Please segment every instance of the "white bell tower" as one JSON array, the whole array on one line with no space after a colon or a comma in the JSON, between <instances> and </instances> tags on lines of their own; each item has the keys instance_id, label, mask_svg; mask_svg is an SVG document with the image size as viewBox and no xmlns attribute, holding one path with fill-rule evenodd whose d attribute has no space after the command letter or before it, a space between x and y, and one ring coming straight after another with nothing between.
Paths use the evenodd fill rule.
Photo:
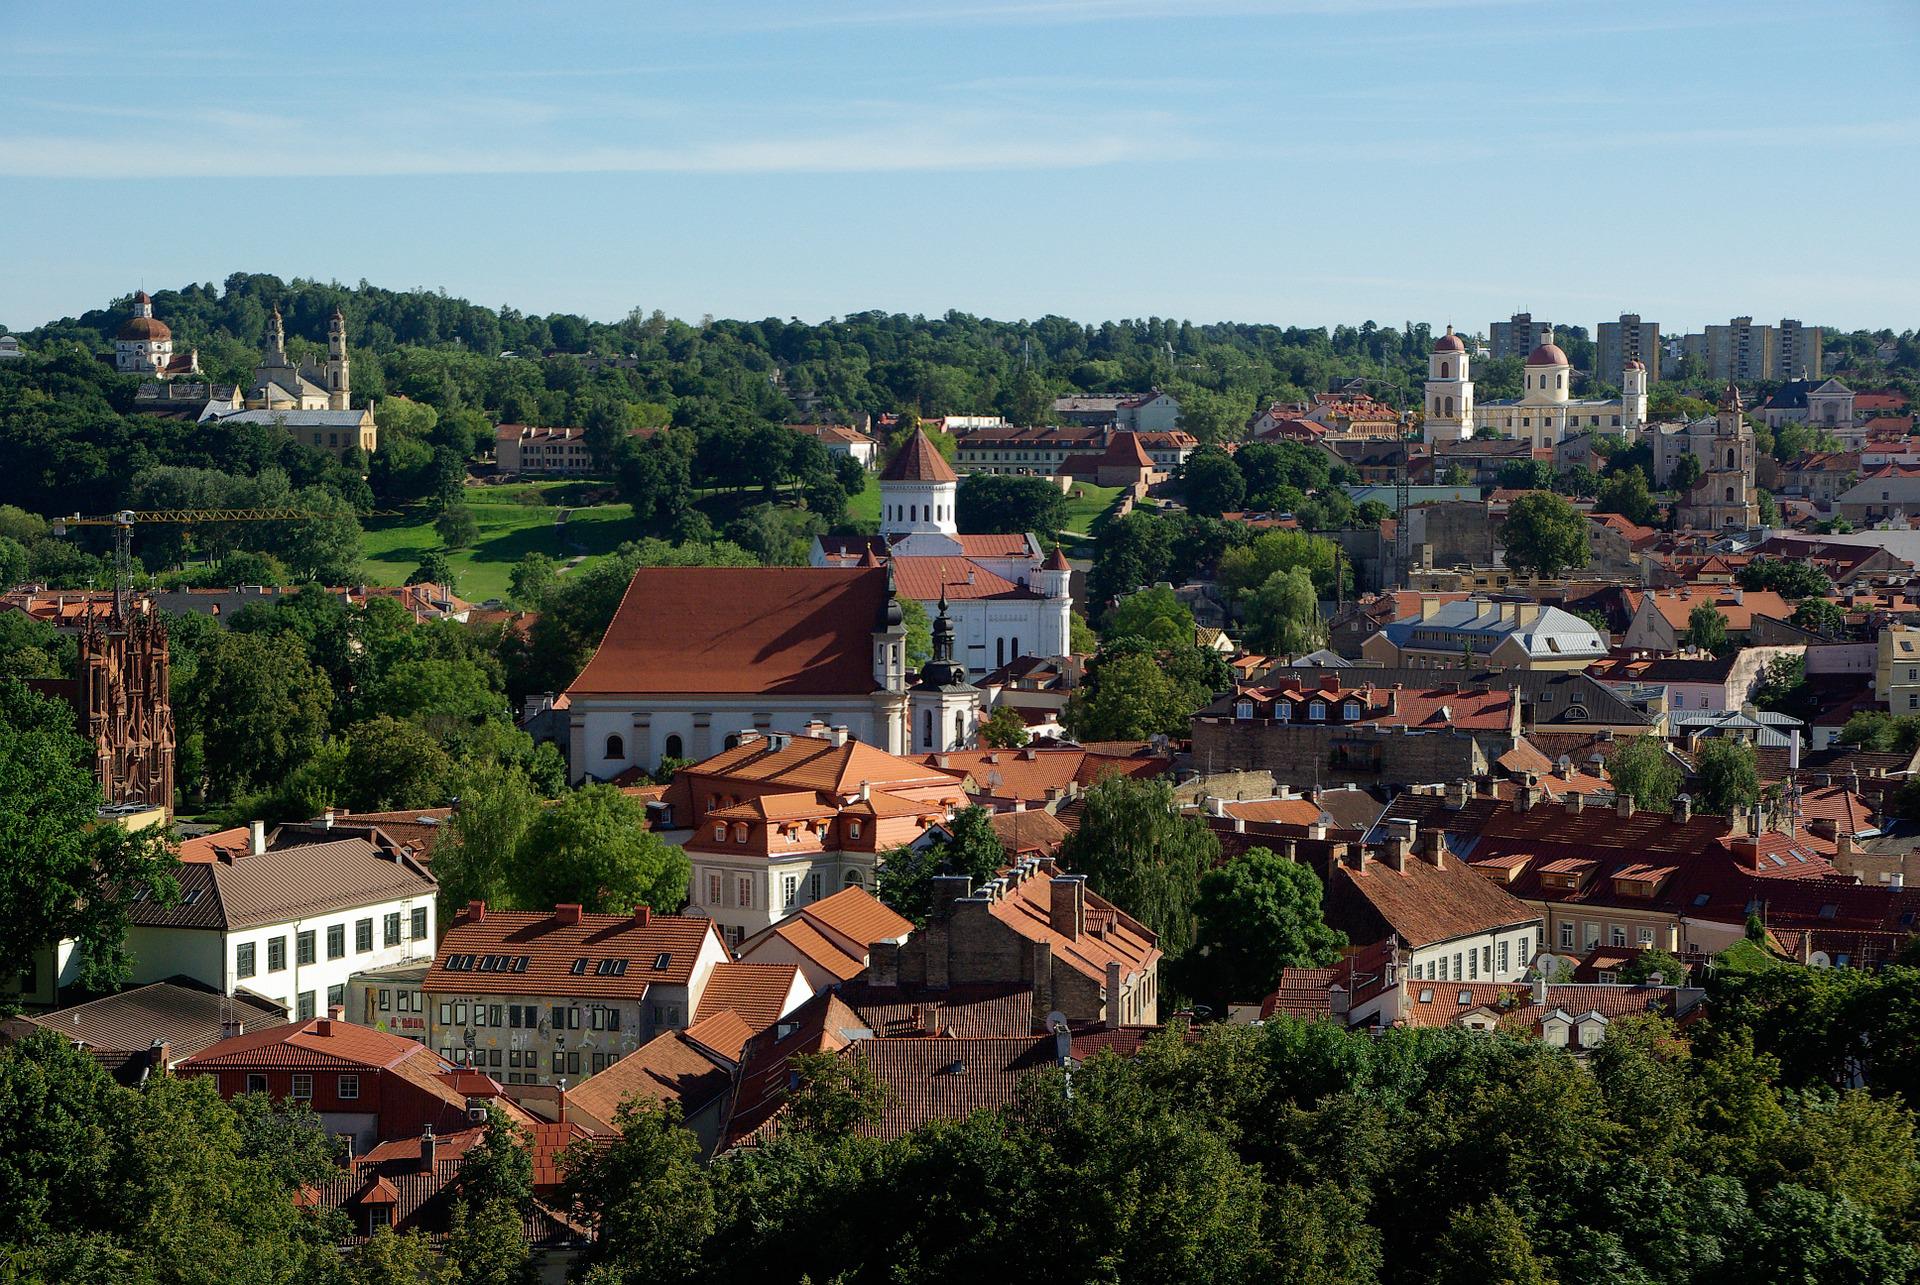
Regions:
<instances>
[{"instance_id":1,"label":"white bell tower","mask_svg":"<svg viewBox=\"0 0 1920 1285\"><path fill-rule=\"evenodd\" d=\"M1449 324L1444 335L1436 341L1430 355L1429 376L1425 385L1424 441L1428 442L1465 440L1474 436L1473 385L1470 378L1470 359L1463 341Z\"/></svg>"},{"instance_id":2,"label":"white bell tower","mask_svg":"<svg viewBox=\"0 0 1920 1285\"><path fill-rule=\"evenodd\" d=\"M1648 371L1643 362L1636 358L1626 361L1622 376L1622 427L1630 431L1636 431L1646 426L1648 413Z\"/></svg>"}]
</instances>

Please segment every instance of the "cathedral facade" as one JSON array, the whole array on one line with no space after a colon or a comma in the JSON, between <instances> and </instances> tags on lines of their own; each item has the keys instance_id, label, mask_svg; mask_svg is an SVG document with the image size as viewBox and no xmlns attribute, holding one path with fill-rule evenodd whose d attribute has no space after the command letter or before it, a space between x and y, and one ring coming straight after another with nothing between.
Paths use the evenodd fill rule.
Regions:
<instances>
[{"instance_id":1,"label":"cathedral facade","mask_svg":"<svg viewBox=\"0 0 1920 1285\"><path fill-rule=\"evenodd\" d=\"M1427 442L1456 441L1477 436L1497 436L1528 442L1536 448L1552 447L1564 438L1587 432L1638 434L1647 421L1647 370L1638 360L1629 362L1623 372L1623 396L1611 399L1572 399L1572 369L1565 351L1550 341L1535 346L1526 358L1520 398L1476 402L1470 374L1471 357L1462 339L1449 327L1433 347L1425 390L1424 438Z\"/></svg>"}]
</instances>

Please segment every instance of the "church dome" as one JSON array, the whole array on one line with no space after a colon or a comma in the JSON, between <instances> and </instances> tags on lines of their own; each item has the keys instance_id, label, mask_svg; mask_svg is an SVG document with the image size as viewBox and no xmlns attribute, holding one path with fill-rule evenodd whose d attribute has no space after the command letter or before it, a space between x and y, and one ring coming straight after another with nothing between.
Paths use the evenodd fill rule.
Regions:
<instances>
[{"instance_id":1,"label":"church dome","mask_svg":"<svg viewBox=\"0 0 1920 1285\"><path fill-rule=\"evenodd\" d=\"M1449 324L1444 335L1434 343L1432 353L1465 352L1464 342L1453 332L1453 328Z\"/></svg>"},{"instance_id":2,"label":"church dome","mask_svg":"<svg viewBox=\"0 0 1920 1285\"><path fill-rule=\"evenodd\" d=\"M1627 361L1624 368L1628 370L1642 370L1646 369L1644 363L1635 357Z\"/></svg>"},{"instance_id":3,"label":"church dome","mask_svg":"<svg viewBox=\"0 0 1920 1285\"><path fill-rule=\"evenodd\" d=\"M1526 360L1526 366L1555 366L1570 365L1569 359L1559 346L1551 342L1545 342L1534 348L1529 354Z\"/></svg>"},{"instance_id":4,"label":"church dome","mask_svg":"<svg viewBox=\"0 0 1920 1285\"><path fill-rule=\"evenodd\" d=\"M168 341L172 338L170 329L165 323L148 316L136 316L131 318L118 330L116 339L126 341Z\"/></svg>"}]
</instances>

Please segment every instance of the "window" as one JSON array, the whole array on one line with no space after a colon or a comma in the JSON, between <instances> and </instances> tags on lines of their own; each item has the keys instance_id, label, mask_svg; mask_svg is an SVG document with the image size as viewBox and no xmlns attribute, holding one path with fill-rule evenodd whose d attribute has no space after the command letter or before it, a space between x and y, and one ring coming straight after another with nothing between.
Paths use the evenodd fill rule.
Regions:
<instances>
[{"instance_id":1,"label":"window","mask_svg":"<svg viewBox=\"0 0 1920 1285\"><path fill-rule=\"evenodd\" d=\"M291 1076L291 1090L289 1096L293 1101L310 1101L312 1097L312 1075L297 1073Z\"/></svg>"},{"instance_id":2,"label":"window","mask_svg":"<svg viewBox=\"0 0 1920 1285\"><path fill-rule=\"evenodd\" d=\"M1279 721L1291 721L1292 707L1288 702L1281 700L1275 702L1273 706L1273 718Z\"/></svg>"},{"instance_id":3,"label":"window","mask_svg":"<svg viewBox=\"0 0 1920 1285\"><path fill-rule=\"evenodd\" d=\"M341 1100L357 1100L359 1096L359 1078L357 1074L342 1074L337 1077L336 1090L336 1096Z\"/></svg>"},{"instance_id":4,"label":"window","mask_svg":"<svg viewBox=\"0 0 1920 1285\"><path fill-rule=\"evenodd\" d=\"M378 990L378 1010L384 1012L390 1010L392 992L385 988Z\"/></svg>"},{"instance_id":5,"label":"window","mask_svg":"<svg viewBox=\"0 0 1920 1285\"><path fill-rule=\"evenodd\" d=\"M327 1001L330 1013L335 1006L344 1006L345 996L345 983L328 986Z\"/></svg>"},{"instance_id":6,"label":"window","mask_svg":"<svg viewBox=\"0 0 1920 1285\"><path fill-rule=\"evenodd\" d=\"M856 840L860 838L862 831L861 822L857 820L849 821L848 828L848 838Z\"/></svg>"},{"instance_id":7,"label":"window","mask_svg":"<svg viewBox=\"0 0 1920 1285\"><path fill-rule=\"evenodd\" d=\"M331 960L342 958L345 954L344 933L344 925L336 924L327 927L327 957Z\"/></svg>"},{"instance_id":8,"label":"window","mask_svg":"<svg viewBox=\"0 0 1920 1285\"><path fill-rule=\"evenodd\" d=\"M1637 929L1636 937L1638 946L1642 949L1651 948L1654 942L1654 933L1652 928L1643 926Z\"/></svg>"},{"instance_id":9,"label":"window","mask_svg":"<svg viewBox=\"0 0 1920 1285\"><path fill-rule=\"evenodd\" d=\"M820 900L822 888L822 876L819 871L809 873L807 882L808 890L808 901L812 902Z\"/></svg>"},{"instance_id":10,"label":"window","mask_svg":"<svg viewBox=\"0 0 1920 1285\"><path fill-rule=\"evenodd\" d=\"M675 759L684 758L682 738L678 735L669 735L666 739L664 745L664 755L668 758Z\"/></svg>"},{"instance_id":11,"label":"window","mask_svg":"<svg viewBox=\"0 0 1920 1285\"><path fill-rule=\"evenodd\" d=\"M738 899L737 904L743 908L751 908L753 903L752 893L753 889L751 877L743 876L738 879L737 888Z\"/></svg>"},{"instance_id":12,"label":"window","mask_svg":"<svg viewBox=\"0 0 1920 1285\"><path fill-rule=\"evenodd\" d=\"M284 970L287 965L286 954L286 940L284 936L270 939L267 944L268 972L275 972Z\"/></svg>"},{"instance_id":13,"label":"window","mask_svg":"<svg viewBox=\"0 0 1920 1285\"><path fill-rule=\"evenodd\" d=\"M843 886L864 888L864 878L862 872L858 870L849 870L844 877Z\"/></svg>"},{"instance_id":14,"label":"window","mask_svg":"<svg viewBox=\"0 0 1920 1285\"><path fill-rule=\"evenodd\" d=\"M707 879L707 903L714 906L718 906L722 898L722 876L716 872L709 872Z\"/></svg>"},{"instance_id":15,"label":"window","mask_svg":"<svg viewBox=\"0 0 1920 1285\"><path fill-rule=\"evenodd\" d=\"M1357 721L1361 715L1360 705L1356 702L1347 702L1343 705L1342 716L1343 720L1350 722Z\"/></svg>"},{"instance_id":16,"label":"window","mask_svg":"<svg viewBox=\"0 0 1920 1285\"><path fill-rule=\"evenodd\" d=\"M724 842L727 836L727 828L725 822L716 822L713 827L713 842Z\"/></svg>"},{"instance_id":17,"label":"window","mask_svg":"<svg viewBox=\"0 0 1920 1285\"><path fill-rule=\"evenodd\" d=\"M316 992L312 991L299 992L297 999L297 1018L301 1020L309 1019L316 1016Z\"/></svg>"},{"instance_id":18,"label":"window","mask_svg":"<svg viewBox=\"0 0 1920 1285\"><path fill-rule=\"evenodd\" d=\"M1620 924L1611 925L1610 944L1616 947L1624 947L1627 943L1626 931Z\"/></svg>"},{"instance_id":19,"label":"window","mask_svg":"<svg viewBox=\"0 0 1920 1285\"><path fill-rule=\"evenodd\" d=\"M1504 974L1510 970L1510 947L1508 942L1500 941L1498 948L1498 966L1499 972Z\"/></svg>"},{"instance_id":20,"label":"window","mask_svg":"<svg viewBox=\"0 0 1920 1285\"><path fill-rule=\"evenodd\" d=\"M257 1092L264 1093L268 1091L268 1081L266 1075L250 1073L246 1077L245 1083L246 1087L246 1092L253 1093Z\"/></svg>"},{"instance_id":21,"label":"window","mask_svg":"<svg viewBox=\"0 0 1920 1285\"><path fill-rule=\"evenodd\" d=\"M383 946L390 947L398 945L402 942L402 926L403 918L401 912L390 912L384 916L383 927Z\"/></svg>"},{"instance_id":22,"label":"window","mask_svg":"<svg viewBox=\"0 0 1920 1285\"><path fill-rule=\"evenodd\" d=\"M1468 976L1470 980L1479 980L1479 961L1480 957L1478 951L1467 951Z\"/></svg>"},{"instance_id":23,"label":"window","mask_svg":"<svg viewBox=\"0 0 1920 1285\"><path fill-rule=\"evenodd\" d=\"M237 976L243 978L253 977L256 973L256 946L252 943L240 943L235 948L235 971Z\"/></svg>"},{"instance_id":24,"label":"window","mask_svg":"<svg viewBox=\"0 0 1920 1285\"><path fill-rule=\"evenodd\" d=\"M1559 927L1559 944L1562 949L1569 950L1575 946L1575 927L1571 921L1563 921Z\"/></svg>"},{"instance_id":25,"label":"window","mask_svg":"<svg viewBox=\"0 0 1920 1285\"><path fill-rule=\"evenodd\" d=\"M1588 923L1583 926L1584 930L1584 944L1587 949L1591 949L1599 944L1601 928L1598 923Z\"/></svg>"},{"instance_id":26,"label":"window","mask_svg":"<svg viewBox=\"0 0 1920 1285\"><path fill-rule=\"evenodd\" d=\"M452 1007L450 1002L442 1001L439 1007L439 1023L444 1026L452 1025Z\"/></svg>"},{"instance_id":27,"label":"window","mask_svg":"<svg viewBox=\"0 0 1920 1285\"><path fill-rule=\"evenodd\" d=\"M733 829L733 836L735 843L744 844L748 841L749 833L749 826L744 822L735 822Z\"/></svg>"},{"instance_id":28,"label":"window","mask_svg":"<svg viewBox=\"0 0 1920 1285\"><path fill-rule=\"evenodd\" d=\"M357 921L355 927L355 951L361 953L368 952L373 949L373 919L369 917Z\"/></svg>"},{"instance_id":29,"label":"window","mask_svg":"<svg viewBox=\"0 0 1920 1285\"><path fill-rule=\"evenodd\" d=\"M427 940L429 934L428 915L428 909L422 906L413 908L411 912L410 935L412 940L417 941Z\"/></svg>"},{"instance_id":30,"label":"window","mask_svg":"<svg viewBox=\"0 0 1920 1285\"><path fill-rule=\"evenodd\" d=\"M923 712L923 728L922 735L924 749L934 749L934 712L930 709Z\"/></svg>"},{"instance_id":31,"label":"window","mask_svg":"<svg viewBox=\"0 0 1920 1285\"><path fill-rule=\"evenodd\" d=\"M316 942L314 930L306 930L298 933L296 937L296 962L300 965L308 965L315 963Z\"/></svg>"},{"instance_id":32,"label":"window","mask_svg":"<svg viewBox=\"0 0 1920 1285\"><path fill-rule=\"evenodd\" d=\"M1462 953L1456 952L1453 957L1452 968L1452 980L1461 980L1464 975Z\"/></svg>"},{"instance_id":33,"label":"window","mask_svg":"<svg viewBox=\"0 0 1920 1285\"><path fill-rule=\"evenodd\" d=\"M1235 718L1242 720L1249 720L1253 718L1254 708L1252 701L1240 701L1235 704Z\"/></svg>"},{"instance_id":34,"label":"window","mask_svg":"<svg viewBox=\"0 0 1920 1285\"><path fill-rule=\"evenodd\" d=\"M468 1006L465 1002L455 1001L453 1009L453 1025L464 1026L468 1024Z\"/></svg>"},{"instance_id":35,"label":"window","mask_svg":"<svg viewBox=\"0 0 1920 1285\"><path fill-rule=\"evenodd\" d=\"M557 1031L564 1031L566 1027L566 1010L564 1006L554 1005L551 1009L551 1016L552 1028Z\"/></svg>"}]
</instances>

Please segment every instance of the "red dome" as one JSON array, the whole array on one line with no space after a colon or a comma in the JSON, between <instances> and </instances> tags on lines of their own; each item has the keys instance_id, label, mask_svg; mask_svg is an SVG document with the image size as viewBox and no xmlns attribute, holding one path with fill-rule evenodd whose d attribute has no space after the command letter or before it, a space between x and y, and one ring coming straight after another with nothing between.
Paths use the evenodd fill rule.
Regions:
<instances>
[{"instance_id":1,"label":"red dome","mask_svg":"<svg viewBox=\"0 0 1920 1285\"><path fill-rule=\"evenodd\" d=\"M1644 370L1646 368L1643 362L1636 358L1628 360L1625 364L1625 369L1634 370Z\"/></svg>"},{"instance_id":2,"label":"red dome","mask_svg":"<svg viewBox=\"0 0 1920 1285\"><path fill-rule=\"evenodd\" d=\"M1535 347L1526 359L1526 366L1544 366L1571 365L1563 350L1554 343L1548 342Z\"/></svg>"},{"instance_id":3,"label":"red dome","mask_svg":"<svg viewBox=\"0 0 1920 1285\"><path fill-rule=\"evenodd\" d=\"M169 341L171 337L170 328L164 323L152 317L134 316L117 331L117 339L125 341Z\"/></svg>"},{"instance_id":4,"label":"red dome","mask_svg":"<svg viewBox=\"0 0 1920 1285\"><path fill-rule=\"evenodd\" d=\"M1435 342L1432 351L1437 354L1451 352L1465 352L1465 346L1460 337L1454 334L1452 327L1448 326L1445 334Z\"/></svg>"}]
</instances>

